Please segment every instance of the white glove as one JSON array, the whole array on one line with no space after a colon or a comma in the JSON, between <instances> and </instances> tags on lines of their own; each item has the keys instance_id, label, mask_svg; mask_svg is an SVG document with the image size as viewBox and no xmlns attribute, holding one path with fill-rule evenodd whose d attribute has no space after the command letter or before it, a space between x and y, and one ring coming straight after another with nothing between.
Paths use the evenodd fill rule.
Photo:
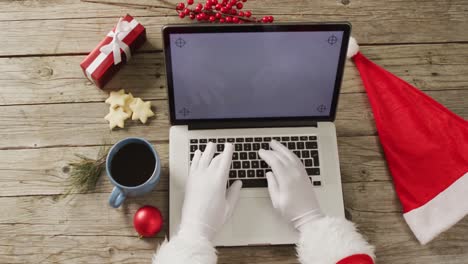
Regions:
<instances>
[{"instance_id":1,"label":"white glove","mask_svg":"<svg viewBox=\"0 0 468 264\"><path fill-rule=\"evenodd\" d=\"M298 229L303 225L316 219L323 217L312 185L309 179L305 169L299 158L287 148L277 141L273 140L269 143L272 150L259 150L259 156L272 168L272 172L268 172L266 175L268 183L268 188L273 205L273 207L279 211L283 217L289 221Z\"/></svg>"},{"instance_id":2,"label":"white glove","mask_svg":"<svg viewBox=\"0 0 468 264\"><path fill-rule=\"evenodd\" d=\"M226 191L229 170L231 165L233 149L232 144L226 143L224 152L214 158L215 148L215 144L210 142L203 153L199 150L195 151L186 185L184 202L182 212L182 216L179 234L184 233L188 233L207 238L211 241L216 233L231 216L239 197L242 185L242 181L237 181Z\"/></svg>"}]
</instances>

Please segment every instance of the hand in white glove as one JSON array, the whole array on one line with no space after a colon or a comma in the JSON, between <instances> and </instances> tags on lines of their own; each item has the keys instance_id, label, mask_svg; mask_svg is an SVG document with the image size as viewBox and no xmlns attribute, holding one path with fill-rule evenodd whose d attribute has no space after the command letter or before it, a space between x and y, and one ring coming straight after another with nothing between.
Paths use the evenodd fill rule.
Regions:
<instances>
[{"instance_id":1,"label":"hand in white glove","mask_svg":"<svg viewBox=\"0 0 468 264\"><path fill-rule=\"evenodd\" d=\"M224 152L214 158L215 148L215 144L209 142L203 154L199 149L195 153L192 162L189 176L187 180L180 229L179 233L190 233L198 236L202 236L211 241L216 233L230 217L239 198L242 182L237 181L226 190L229 170L231 165L233 149L232 144L226 143Z\"/></svg>"},{"instance_id":2,"label":"hand in white glove","mask_svg":"<svg viewBox=\"0 0 468 264\"><path fill-rule=\"evenodd\" d=\"M319 218L323 216L316 198L314 190L303 165L297 156L284 146L277 141L274 140L269 143L272 150L259 150L259 156L272 168L272 172L268 172L266 175L268 182L268 188L273 205L273 207L279 211L283 217L292 222L295 228L299 229L304 224Z\"/></svg>"}]
</instances>

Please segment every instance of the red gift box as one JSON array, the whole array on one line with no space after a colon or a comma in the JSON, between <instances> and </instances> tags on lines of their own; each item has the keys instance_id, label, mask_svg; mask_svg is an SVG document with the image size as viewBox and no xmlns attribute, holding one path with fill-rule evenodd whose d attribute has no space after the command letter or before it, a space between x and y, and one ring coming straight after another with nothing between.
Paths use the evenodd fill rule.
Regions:
<instances>
[{"instance_id":1,"label":"red gift box","mask_svg":"<svg viewBox=\"0 0 468 264\"><path fill-rule=\"evenodd\" d=\"M113 76L130 58L132 53L140 47L146 40L146 29L136 20L131 16L127 14L125 17L121 18L117 24L88 56L84 59L80 65L88 79L94 82L101 90L105 85Z\"/></svg>"}]
</instances>

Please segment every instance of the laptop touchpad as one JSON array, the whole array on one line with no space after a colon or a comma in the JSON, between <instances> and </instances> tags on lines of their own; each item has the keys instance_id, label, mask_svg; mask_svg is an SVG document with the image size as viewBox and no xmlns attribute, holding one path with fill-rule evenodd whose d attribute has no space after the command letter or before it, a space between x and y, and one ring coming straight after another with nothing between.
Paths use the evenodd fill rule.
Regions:
<instances>
[{"instance_id":1,"label":"laptop touchpad","mask_svg":"<svg viewBox=\"0 0 468 264\"><path fill-rule=\"evenodd\" d=\"M275 210L272 205L270 198L258 198L241 198L238 203L237 207L232 217L233 229L233 234L241 236L243 241L245 241L249 244L275 243L277 239L290 237L293 230L293 228L289 226Z\"/></svg>"}]
</instances>

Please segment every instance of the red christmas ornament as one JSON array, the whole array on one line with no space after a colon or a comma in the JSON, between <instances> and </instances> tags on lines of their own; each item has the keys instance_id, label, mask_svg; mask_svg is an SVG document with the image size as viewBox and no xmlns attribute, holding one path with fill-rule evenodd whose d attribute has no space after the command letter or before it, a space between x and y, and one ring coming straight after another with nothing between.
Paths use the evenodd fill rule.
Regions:
<instances>
[{"instance_id":1,"label":"red christmas ornament","mask_svg":"<svg viewBox=\"0 0 468 264\"><path fill-rule=\"evenodd\" d=\"M163 220L161 212L157 208L152 206L146 205L137 210L134 216L133 222L135 230L143 237L152 237L156 235L162 228L163 224Z\"/></svg>"}]
</instances>

